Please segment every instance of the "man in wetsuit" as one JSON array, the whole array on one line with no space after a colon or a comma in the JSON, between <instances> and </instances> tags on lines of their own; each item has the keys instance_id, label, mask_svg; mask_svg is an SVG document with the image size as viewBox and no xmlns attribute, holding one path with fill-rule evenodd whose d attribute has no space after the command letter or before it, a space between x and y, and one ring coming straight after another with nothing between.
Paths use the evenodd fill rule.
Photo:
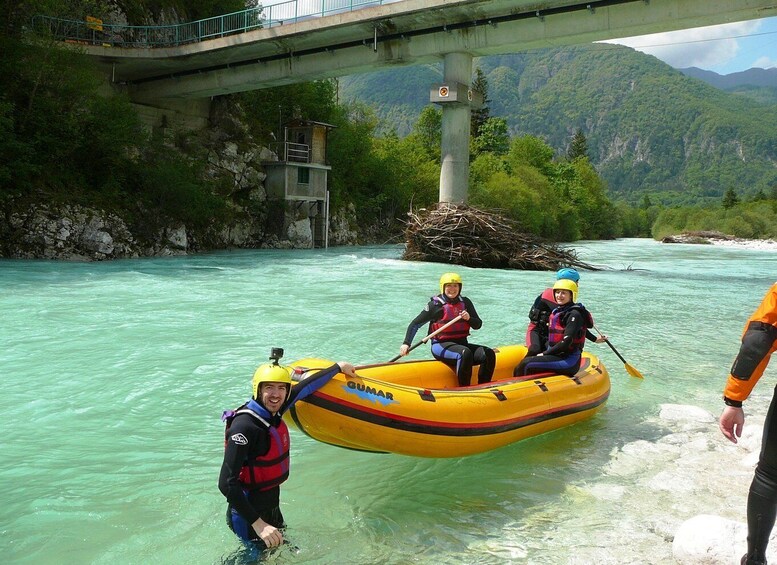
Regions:
<instances>
[{"instance_id":1,"label":"man in wetsuit","mask_svg":"<svg viewBox=\"0 0 777 565\"><path fill-rule=\"evenodd\" d=\"M769 290L760 305L746 323L741 340L740 350L733 364L725 386L723 399L726 405L719 421L720 428L725 437L736 444L741 434L745 418L742 403L749 395L768 364L772 354L777 348L777 282ZM747 554L742 557L741 565L766 565L766 549L777 514L777 388L765 418L760 456L750 488L747 504L748 542Z\"/></svg>"},{"instance_id":2,"label":"man in wetsuit","mask_svg":"<svg viewBox=\"0 0 777 565\"><path fill-rule=\"evenodd\" d=\"M412 341L418 330L423 324L430 323L428 334L437 330L460 315L462 318L432 338L431 352L435 358L454 366L459 386L470 386L473 365L479 365L478 376L478 384L490 382L496 363L495 351L485 346L469 343L467 338L471 329L481 329L482 323L470 299L461 296L462 280L457 273L445 273L439 278L440 294L431 298L425 308L408 326L404 340L400 348L400 355L405 356L409 352Z\"/></svg>"},{"instance_id":3,"label":"man in wetsuit","mask_svg":"<svg viewBox=\"0 0 777 565\"><path fill-rule=\"evenodd\" d=\"M223 418L227 423L225 435L225 452L218 483L219 489L227 499L227 524L240 539L255 546L260 550L279 546L283 541L284 520L279 506L280 486L289 476L289 431L281 415L294 404L319 389L336 375L356 376L353 365L346 362L339 362L306 378L292 387L290 369L277 364L283 350L273 349L272 363L261 365L255 372L252 383L252 398L237 410L225 412Z\"/></svg>"}]
</instances>

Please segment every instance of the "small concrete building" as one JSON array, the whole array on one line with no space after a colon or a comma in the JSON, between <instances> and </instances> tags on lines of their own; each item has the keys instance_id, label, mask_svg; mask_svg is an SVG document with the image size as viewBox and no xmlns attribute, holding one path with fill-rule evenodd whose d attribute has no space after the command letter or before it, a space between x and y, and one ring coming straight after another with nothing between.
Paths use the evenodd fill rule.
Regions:
<instances>
[{"instance_id":1,"label":"small concrete building","mask_svg":"<svg viewBox=\"0 0 777 565\"><path fill-rule=\"evenodd\" d=\"M310 247L328 247L329 201L327 187L328 173L331 169L326 160L327 137L328 131L337 126L315 121L296 119L287 123L284 128L284 140L270 145L271 149L278 155L278 161L262 161L266 176L264 183L268 202L268 230L276 233L282 239L305 240L305 220L309 221Z\"/></svg>"}]
</instances>

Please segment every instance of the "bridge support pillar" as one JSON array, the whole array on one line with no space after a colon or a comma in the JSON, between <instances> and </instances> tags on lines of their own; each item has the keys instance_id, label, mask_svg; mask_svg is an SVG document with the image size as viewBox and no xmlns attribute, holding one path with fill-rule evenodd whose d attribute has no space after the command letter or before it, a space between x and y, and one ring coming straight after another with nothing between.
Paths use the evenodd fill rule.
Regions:
<instances>
[{"instance_id":1,"label":"bridge support pillar","mask_svg":"<svg viewBox=\"0 0 777 565\"><path fill-rule=\"evenodd\" d=\"M468 190L469 164L470 106L466 98L460 98L467 93L466 89L463 93L457 92L457 100L453 103L441 103L442 111L441 168L439 190L439 202L466 203ZM446 54L444 60L444 84L449 85L470 85L472 73L472 55L458 52Z\"/></svg>"}]
</instances>

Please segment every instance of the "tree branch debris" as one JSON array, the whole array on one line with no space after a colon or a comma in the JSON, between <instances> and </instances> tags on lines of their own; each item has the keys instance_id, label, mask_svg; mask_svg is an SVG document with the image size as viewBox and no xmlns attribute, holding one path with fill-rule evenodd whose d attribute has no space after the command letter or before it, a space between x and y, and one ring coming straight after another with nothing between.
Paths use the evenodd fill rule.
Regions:
<instances>
[{"instance_id":1,"label":"tree branch debris","mask_svg":"<svg viewBox=\"0 0 777 565\"><path fill-rule=\"evenodd\" d=\"M563 249L555 244L547 242L536 236L522 232L519 224L496 213L477 209L469 206L441 203L434 209L423 209L409 212L405 230L406 248L403 256L404 260L447 263L475 267L527 270L554 270L567 266L594 270L598 269L579 260L574 250Z\"/></svg>"}]
</instances>

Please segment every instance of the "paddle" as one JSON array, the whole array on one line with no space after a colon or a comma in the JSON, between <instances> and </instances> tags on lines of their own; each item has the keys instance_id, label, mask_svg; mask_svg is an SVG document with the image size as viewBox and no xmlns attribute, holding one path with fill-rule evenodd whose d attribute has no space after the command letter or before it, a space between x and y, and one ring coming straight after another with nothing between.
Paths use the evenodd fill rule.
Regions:
<instances>
[{"instance_id":1,"label":"paddle","mask_svg":"<svg viewBox=\"0 0 777 565\"><path fill-rule=\"evenodd\" d=\"M420 341L413 345L408 349L408 353L419 346L425 343L430 339L441 332L461 319L462 315L460 314L444 325L435 331L431 333L426 336ZM389 363L393 363L402 357L402 355L398 355L390 360Z\"/></svg>"},{"instance_id":2,"label":"paddle","mask_svg":"<svg viewBox=\"0 0 777 565\"><path fill-rule=\"evenodd\" d=\"M624 364L626 370L631 376L642 379L644 378L642 374L634 367L628 363L606 337L605 341L607 344ZM594 328L600 336L604 337L602 333L594 323Z\"/></svg>"}]
</instances>

